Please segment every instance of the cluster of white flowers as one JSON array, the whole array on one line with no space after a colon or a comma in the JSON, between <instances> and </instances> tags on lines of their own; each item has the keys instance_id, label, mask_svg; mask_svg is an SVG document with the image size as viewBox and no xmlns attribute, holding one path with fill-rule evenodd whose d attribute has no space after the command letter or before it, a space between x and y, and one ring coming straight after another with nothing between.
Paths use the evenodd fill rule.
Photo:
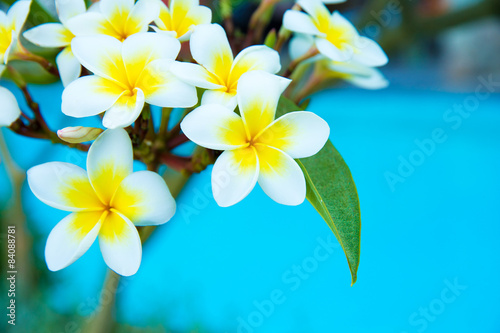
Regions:
<instances>
[{"instance_id":1,"label":"cluster of white flowers","mask_svg":"<svg viewBox=\"0 0 500 333\"><path fill-rule=\"evenodd\" d=\"M34 194L46 204L72 213L58 223L49 236L45 253L48 266L51 270L59 270L69 265L81 256L98 237L103 256L108 266L121 275L132 275L138 270L141 259L141 242L135 226L156 225L167 222L175 214L175 202L165 182L158 174L148 171L132 172L133 151L130 137L124 129L137 121L145 104L171 108L191 108L198 104L197 87L204 89L200 105L185 117L181 124L182 131L191 141L205 148L224 151L216 161L212 173L215 200L222 207L234 205L246 197L258 182L267 195L277 202L286 205L298 205L304 201L307 192L304 174L294 159L312 156L320 150L328 139L330 130L328 124L314 113L303 111L291 112L275 120L278 101L291 80L276 75L281 69L279 53L263 44L247 47L234 57L226 32L220 25L211 23L212 11L195 0L170 0L168 8L161 0L102 0L87 9L84 0L55 0L60 22L43 24L26 31L24 37L38 46L63 48L55 60L64 88L61 110L64 114L74 117L86 117L104 113L102 123L107 129L93 143L88 154L87 171L71 164L55 162L32 167L28 172L29 185ZM291 44L293 57L298 57L312 47L316 47L331 69L345 74L345 78L372 75L371 68L385 64L388 58L376 43L358 35L354 27L337 12L331 15L320 0L299 0L297 4L309 14L294 9L285 13L284 26L297 34ZM0 11L0 54L5 65L18 42L18 36L29 11L30 1L20 0L12 6L7 15ZM8 126L21 114L15 98L8 90L0 87L1 113L0 126ZM182 42L188 41L194 63L177 61ZM222 174L229 178L227 185L216 190L216 179ZM77 127L61 131L71 136L83 129ZM101 131L84 131L87 138L95 138ZM80 76L84 66L92 75Z\"/></svg>"},{"instance_id":2,"label":"cluster of white flowers","mask_svg":"<svg viewBox=\"0 0 500 333\"><path fill-rule=\"evenodd\" d=\"M376 42L366 37L360 36L353 25L337 11L331 14L323 3L319 0L298 0L297 3L306 13L296 10L289 10L285 13L283 22L284 27L296 33L290 43L290 56L295 59L300 57L315 46L321 55L310 60L318 62L322 69L328 71L331 76L346 80L357 86L367 89L379 89L387 86L388 82L376 67L384 66L388 61L386 54ZM327 3L340 3L346 0L332 0Z\"/></svg>"}]
</instances>

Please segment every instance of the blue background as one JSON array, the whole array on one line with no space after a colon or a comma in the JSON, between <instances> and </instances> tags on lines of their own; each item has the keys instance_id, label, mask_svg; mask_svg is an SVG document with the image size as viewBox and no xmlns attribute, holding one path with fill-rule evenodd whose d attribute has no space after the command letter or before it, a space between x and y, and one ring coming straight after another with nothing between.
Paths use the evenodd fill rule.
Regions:
<instances>
[{"instance_id":1,"label":"blue background","mask_svg":"<svg viewBox=\"0 0 500 333\"><path fill-rule=\"evenodd\" d=\"M183 332L198 326L210 332L310 332L500 332L500 263L497 258L500 251L500 197L499 114L500 96L494 95L478 103L468 118L448 119L454 104L473 103L475 94L455 94L395 88L374 92L347 88L317 94L308 108L326 119L331 127L331 139L350 167L359 192L362 216L361 260L357 282L352 288L347 262L327 225L307 202L297 207L287 207L274 203L258 187L242 202L230 208L219 208L210 193L210 168L192 178L178 200L178 212L172 220L159 228L144 247L142 267L135 276L123 279L118 294L117 320L139 326L157 327L164 325ZM49 306L62 313L77 313L82 316L88 316L96 306L106 269L97 244L71 267L49 275L58 282L51 287ZM85 166L85 155L63 147L19 137L2 128L18 164L24 169L40 163L59 160ZM60 116L61 85L33 86L32 90L52 128L83 124L99 125L98 120L84 121ZM31 229L46 235L65 214L40 203L25 186L23 191L25 211L32 223ZM391 187L387 179L388 172L398 175L401 159L409 160L411 155L417 166ZM415 140L429 140L436 129L441 129L445 136L428 155L422 154ZM6 204L11 192L1 165L0 202ZM43 256L44 241L36 245L39 255ZM294 267L302 267L303 274L294 273Z\"/></svg>"}]
</instances>

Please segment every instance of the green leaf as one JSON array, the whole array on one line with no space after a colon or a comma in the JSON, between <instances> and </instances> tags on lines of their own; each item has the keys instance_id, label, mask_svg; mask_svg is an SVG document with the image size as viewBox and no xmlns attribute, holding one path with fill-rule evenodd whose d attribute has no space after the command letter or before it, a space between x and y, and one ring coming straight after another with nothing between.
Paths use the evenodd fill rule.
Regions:
<instances>
[{"instance_id":1,"label":"green leaf","mask_svg":"<svg viewBox=\"0 0 500 333\"><path fill-rule=\"evenodd\" d=\"M324 219L336 237L342 247L347 258L352 278L352 285L356 282L360 256L360 238L361 226L359 200L356 188L350 170L340 154L329 140L322 150L312 157L296 160L304 173L307 189L307 199ZM298 106L283 96L278 104L277 117L289 112L300 110Z\"/></svg>"}]
</instances>

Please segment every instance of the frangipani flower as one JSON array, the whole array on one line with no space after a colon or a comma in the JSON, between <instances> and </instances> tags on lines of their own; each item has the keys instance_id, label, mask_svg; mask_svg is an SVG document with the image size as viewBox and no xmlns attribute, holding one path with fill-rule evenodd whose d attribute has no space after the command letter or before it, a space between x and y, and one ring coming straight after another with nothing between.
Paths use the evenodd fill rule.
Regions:
<instances>
[{"instance_id":1,"label":"frangipani flower","mask_svg":"<svg viewBox=\"0 0 500 333\"><path fill-rule=\"evenodd\" d=\"M23 35L29 41L39 46L53 48L64 47L64 49L60 52L56 58L56 62L63 85L66 86L80 76L81 72L81 65L73 54L71 48L71 41L75 36L66 23L71 20L70 19L86 12L86 8L84 0L55 0L57 12L61 23L48 23L37 26L25 32Z\"/></svg>"},{"instance_id":2,"label":"frangipani flower","mask_svg":"<svg viewBox=\"0 0 500 333\"><path fill-rule=\"evenodd\" d=\"M126 127L132 124L139 116L143 108L145 102L162 107L191 107L197 103L196 88L181 81L174 76L169 69L180 50L180 42L174 38L165 34L151 33L138 33L126 39L123 43L114 38L106 35L78 37L73 39L72 46L73 53L86 68L95 74L94 75L82 77L71 83L64 91L62 97L62 112L72 117L85 117L95 115L106 111L103 120L103 125L108 128Z\"/></svg>"},{"instance_id":3,"label":"frangipani flower","mask_svg":"<svg viewBox=\"0 0 500 333\"><path fill-rule=\"evenodd\" d=\"M220 105L206 105L198 108L186 116L181 125L182 130L189 139L201 146L224 151L215 163L212 173L212 186L215 200L221 206L230 206L239 202L249 194L258 181L265 193L278 203L289 205L298 205L304 201L306 193L306 186L303 172L293 158L302 158L314 155L323 147L329 136L329 125L314 113L302 111L289 113L275 120L275 113L280 95L291 81L262 71L254 71L242 75L239 84L237 99L241 116ZM219 186L222 178L226 186Z\"/></svg>"},{"instance_id":4,"label":"frangipani flower","mask_svg":"<svg viewBox=\"0 0 500 333\"><path fill-rule=\"evenodd\" d=\"M321 73L322 71L328 78L336 78L344 80L360 88L373 90L385 88L390 84L379 70L375 68L366 66L353 62L336 62L329 59L323 59L318 62L318 64Z\"/></svg>"},{"instance_id":5,"label":"frangipani flower","mask_svg":"<svg viewBox=\"0 0 500 333\"><path fill-rule=\"evenodd\" d=\"M157 225L165 223L174 215L176 207L175 201L161 176L153 172L143 171L132 173L133 161L132 145L127 132L121 128L104 132L93 144L88 153L87 166L88 174L84 169L68 163L54 162L36 166L28 170L28 183L35 196L47 205L72 213L59 222L50 233L45 250L45 257L49 269L55 271L65 268L81 257L98 237L101 251L106 264L120 275L129 276L136 273L140 265L142 253L141 241L136 226Z\"/></svg>"},{"instance_id":6,"label":"frangipani flower","mask_svg":"<svg viewBox=\"0 0 500 333\"><path fill-rule=\"evenodd\" d=\"M383 75L378 69L360 64L353 61L344 62L334 61L320 54L307 60L310 63L316 62L316 73L326 79L342 79L358 87L366 89L379 89L386 88L389 83ZM297 34L290 42L290 47L289 54L292 59L297 59L306 53L314 43L313 37L302 34Z\"/></svg>"},{"instance_id":7,"label":"frangipani flower","mask_svg":"<svg viewBox=\"0 0 500 333\"><path fill-rule=\"evenodd\" d=\"M163 2L160 2L160 13L159 18L155 20L156 27L152 27L158 32L166 32L171 34L180 41L184 41L188 40L192 32L197 25L206 24L211 23L212 13L209 7L199 5L199 0L170 0L168 8Z\"/></svg>"},{"instance_id":8,"label":"frangipani flower","mask_svg":"<svg viewBox=\"0 0 500 333\"><path fill-rule=\"evenodd\" d=\"M352 60L363 65L372 67L383 66L388 62L388 58L384 52L376 42L366 37L360 36L354 26L338 12L331 14L323 3L319 0L300 0L297 2L308 14L294 10L289 10L285 12L283 23L285 28L294 32L306 34L315 36L314 41L316 47L321 54L335 61L348 61Z\"/></svg>"},{"instance_id":9,"label":"frangipani flower","mask_svg":"<svg viewBox=\"0 0 500 333\"><path fill-rule=\"evenodd\" d=\"M141 32L147 32L149 28L149 24L158 18L160 10L159 0L139 0L134 5L134 0L101 0L96 7L92 6L91 10L84 14L78 16L68 22L68 26L73 33L78 36L93 35L99 34L108 35L122 41L134 34Z\"/></svg>"},{"instance_id":10,"label":"frangipani flower","mask_svg":"<svg viewBox=\"0 0 500 333\"><path fill-rule=\"evenodd\" d=\"M9 90L3 87L0 87L0 127L5 126L9 126L18 119L21 113L19 106L15 97Z\"/></svg>"},{"instance_id":11,"label":"frangipani flower","mask_svg":"<svg viewBox=\"0 0 500 333\"><path fill-rule=\"evenodd\" d=\"M191 54L198 64L176 62L172 67L172 72L183 81L201 88L208 89L203 95L202 104L222 104L233 110L237 102L235 97L238 85L238 81L243 73L256 70L263 70L270 73L277 73L281 68L279 55L275 50L263 45L251 46L243 50L233 59L233 54L224 30L219 24L205 24L196 27L190 39Z\"/></svg>"},{"instance_id":12,"label":"frangipani flower","mask_svg":"<svg viewBox=\"0 0 500 333\"><path fill-rule=\"evenodd\" d=\"M0 11L0 64L7 64L10 56L17 46L18 38L29 12L31 4L31 0L20 0L13 4L10 8L7 13Z\"/></svg>"}]
</instances>

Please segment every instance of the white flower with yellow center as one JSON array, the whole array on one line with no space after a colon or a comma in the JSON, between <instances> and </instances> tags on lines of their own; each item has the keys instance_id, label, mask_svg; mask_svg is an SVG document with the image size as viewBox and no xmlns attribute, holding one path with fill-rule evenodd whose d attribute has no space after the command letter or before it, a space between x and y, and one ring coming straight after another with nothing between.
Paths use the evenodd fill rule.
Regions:
<instances>
[{"instance_id":1,"label":"white flower with yellow center","mask_svg":"<svg viewBox=\"0 0 500 333\"><path fill-rule=\"evenodd\" d=\"M348 82L360 88L373 90L386 88L389 84L389 83L382 73L377 68L369 67L352 62L336 62L329 59L320 60L320 68L323 70L327 77L340 79Z\"/></svg>"},{"instance_id":2,"label":"white flower with yellow center","mask_svg":"<svg viewBox=\"0 0 500 333\"><path fill-rule=\"evenodd\" d=\"M389 83L382 73L376 68L367 66L351 61L344 62L334 61L320 54L307 60L310 63L316 62L316 73L326 79L340 79L348 82L358 87L365 89L382 89L387 87ZM289 54L292 59L297 59L305 54L314 43L314 39L310 35L298 34L290 40L289 49Z\"/></svg>"},{"instance_id":3,"label":"white flower with yellow center","mask_svg":"<svg viewBox=\"0 0 500 333\"><path fill-rule=\"evenodd\" d=\"M148 171L132 172L133 162L133 154L131 142L125 130L115 129L104 132L93 144L88 153L87 166L88 174L84 169L69 163L55 162L39 165L28 170L28 180L30 188L36 197L48 205L72 213L59 222L50 233L45 250L45 259L50 270L56 271L67 267L84 254L98 237L101 251L106 264L119 275L128 276L136 273L140 265L142 254L141 242L136 226L157 225L165 223L174 215L176 207L175 201L163 179L158 174Z\"/></svg>"},{"instance_id":4,"label":"white flower with yellow center","mask_svg":"<svg viewBox=\"0 0 500 333\"><path fill-rule=\"evenodd\" d=\"M199 5L199 0L170 0L168 8L163 2L160 2L160 13L159 18L154 21L156 25L152 27L158 32L166 32L172 34L172 36L182 41L188 40L195 27L202 24L206 24L211 23L212 13L209 7Z\"/></svg>"},{"instance_id":5,"label":"white flower with yellow center","mask_svg":"<svg viewBox=\"0 0 500 333\"><path fill-rule=\"evenodd\" d=\"M270 73L277 73L281 68L279 55L275 50L263 45L251 46L243 50L233 59L233 54L224 29L219 24L205 24L196 27L190 39L190 47L192 56L198 64L176 62L172 67L172 72L183 81L201 88L208 89L203 95L202 104L222 104L233 110L236 105L236 94L240 77L247 72L257 70L263 70Z\"/></svg>"},{"instance_id":6,"label":"white flower with yellow center","mask_svg":"<svg viewBox=\"0 0 500 333\"><path fill-rule=\"evenodd\" d=\"M376 42L366 37L360 36L354 26L338 12L330 13L325 5L319 0L300 0L297 2L306 13L295 10L289 10L285 12L283 23L284 27L294 32L315 36L314 41L316 47L321 54L335 61L353 61L366 66L375 67L385 65L388 61L386 54Z\"/></svg>"},{"instance_id":7,"label":"white flower with yellow center","mask_svg":"<svg viewBox=\"0 0 500 333\"><path fill-rule=\"evenodd\" d=\"M212 173L212 185L214 197L217 203L224 207L238 203L250 193L257 181L267 195L277 202L286 205L298 205L304 201L306 193L306 186L303 172L294 159L308 157L315 154L323 147L329 136L329 126L325 121L313 113L304 111L290 112L275 120L275 113L280 96L290 81L262 71L254 71L241 76L237 97L241 116L220 105L206 105L198 108L186 116L180 126L189 139L201 146L217 150L225 150L214 165Z\"/></svg>"},{"instance_id":8,"label":"white flower with yellow center","mask_svg":"<svg viewBox=\"0 0 500 333\"><path fill-rule=\"evenodd\" d=\"M62 97L62 112L72 117L85 117L95 115L106 111L103 120L103 125L108 128L126 127L132 124L139 116L143 108L145 102L162 107L191 107L197 103L196 88L179 80L170 72L170 68L180 50L180 42L174 38L165 34L151 33L138 33L126 39L123 43L112 37L103 35L78 37L74 38L72 44L72 49L77 59L95 75L81 77L65 88Z\"/></svg>"},{"instance_id":9,"label":"white flower with yellow center","mask_svg":"<svg viewBox=\"0 0 500 333\"><path fill-rule=\"evenodd\" d=\"M87 13L78 16L68 22L68 26L73 33L78 36L92 35L99 34L108 35L122 41L134 34L141 32L147 32L149 28L149 24L158 18L160 9L159 0L139 0L134 5L134 0L102 0L92 6Z\"/></svg>"},{"instance_id":10,"label":"white flower with yellow center","mask_svg":"<svg viewBox=\"0 0 500 333\"><path fill-rule=\"evenodd\" d=\"M31 0L20 0L13 4L10 8L7 13L0 11L0 63L5 65L8 63L9 57L15 50L18 42L19 35L29 13L31 4Z\"/></svg>"},{"instance_id":11,"label":"white flower with yellow center","mask_svg":"<svg viewBox=\"0 0 500 333\"><path fill-rule=\"evenodd\" d=\"M73 54L71 48L71 41L75 36L68 26L67 22L78 15L85 13L86 9L84 0L56 0L56 9L61 23L48 23L37 26L25 32L23 35L28 41L42 47L55 48L64 47L64 49L60 52L56 58L56 62L63 85L66 86L80 76L81 72L81 66L79 62Z\"/></svg>"},{"instance_id":12,"label":"white flower with yellow center","mask_svg":"<svg viewBox=\"0 0 500 333\"><path fill-rule=\"evenodd\" d=\"M21 113L19 106L15 97L9 90L3 87L0 87L0 127L5 126L9 126L18 119Z\"/></svg>"}]
</instances>

